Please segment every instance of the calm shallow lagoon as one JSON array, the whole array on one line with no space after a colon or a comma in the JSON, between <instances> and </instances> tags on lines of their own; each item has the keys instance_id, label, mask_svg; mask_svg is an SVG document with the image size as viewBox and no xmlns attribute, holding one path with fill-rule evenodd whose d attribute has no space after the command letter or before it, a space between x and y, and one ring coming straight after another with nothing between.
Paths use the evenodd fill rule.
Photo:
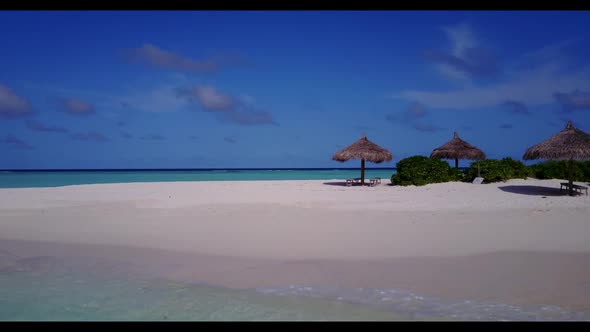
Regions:
<instances>
[{"instance_id":1,"label":"calm shallow lagoon","mask_svg":"<svg viewBox=\"0 0 590 332\"><path fill-rule=\"evenodd\" d=\"M317 288L300 285L287 285L280 287L240 290L201 284L175 281L130 271L120 262L86 259L74 261L57 257L43 256L16 258L3 255L0 267L0 321L192 321L344 321L455 320L564 321L590 321L590 313L566 311L554 305L524 307L495 303L483 303L469 300L453 301L421 296L408 291L396 289L344 289L325 287Z\"/></svg>"},{"instance_id":2,"label":"calm shallow lagoon","mask_svg":"<svg viewBox=\"0 0 590 332\"><path fill-rule=\"evenodd\" d=\"M0 321L160 321L164 320L183 321L295 321L338 320L399 320L405 317L370 306L294 295L285 296L270 295L254 290L238 290L198 284L185 283L118 272L116 266L96 265L83 268L65 263L61 260L49 257L33 257L0 269Z\"/></svg>"},{"instance_id":3,"label":"calm shallow lagoon","mask_svg":"<svg viewBox=\"0 0 590 332\"><path fill-rule=\"evenodd\" d=\"M111 183L156 182L197 181L250 181L273 180L327 180L338 179L342 180L360 177L360 170L356 169L305 169L253 170L233 170L153 170L91 171L0 171L0 188L51 187L73 185ZM381 177L387 183L396 170L388 169L382 169L367 169L365 174L366 178Z\"/></svg>"}]
</instances>

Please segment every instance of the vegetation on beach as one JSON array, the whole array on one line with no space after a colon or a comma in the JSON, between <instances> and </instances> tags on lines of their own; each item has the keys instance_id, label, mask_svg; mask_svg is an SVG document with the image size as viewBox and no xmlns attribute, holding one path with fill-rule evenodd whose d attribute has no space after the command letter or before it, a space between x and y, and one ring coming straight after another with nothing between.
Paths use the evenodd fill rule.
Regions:
<instances>
[{"instance_id":1,"label":"vegetation on beach","mask_svg":"<svg viewBox=\"0 0 590 332\"><path fill-rule=\"evenodd\" d=\"M394 185L400 185L404 186L411 185L425 185L429 183L438 183L461 180L463 177L460 171L450 167L449 163L439 159L422 156L413 156L401 160L396 164L397 172L391 178L391 183Z\"/></svg>"},{"instance_id":2,"label":"vegetation on beach","mask_svg":"<svg viewBox=\"0 0 590 332\"><path fill-rule=\"evenodd\" d=\"M530 168L525 165L521 162L508 157L500 160L494 159L487 159L476 162L472 162L469 169L466 170L464 180L470 182L477 177L478 171L478 162L479 164L480 177L484 178L484 182L487 183L506 181L510 179L525 179L528 177L532 176L532 172Z\"/></svg>"},{"instance_id":3,"label":"vegetation on beach","mask_svg":"<svg viewBox=\"0 0 590 332\"><path fill-rule=\"evenodd\" d=\"M396 185L425 185L431 183L437 183L453 181L460 181L471 182L478 175L478 162L480 176L484 178L484 183L489 183L505 181L512 179L526 179L530 177L538 179L568 179L568 164L566 160L558 161L548 161L528 166L517 160L508 157L501 159L487 159L471 163L469 168L464 170L457 170L451 167L448 162L435 158L430 158L423 156L413 156L399 161L396 165L398 172L391 177L391 184ZM574 181L590 182L590 161L574 161Z\"/></svg>"},{"instance_id":4,"label":"vegetation on beach","mask_svg":"<svg viewBox=\"0 0 590 332\"><path fill-rule=\"evenodd\" d=\"M531 172L531 177L539 179L551 179L555 178L560 179L567 179L568 175L568 163L565 159L560 161L549 161L529 166L528 166ZM590 161L574 161L573 181L581 181L585 182L590 181Z\"/></svg>"}]
</instances>

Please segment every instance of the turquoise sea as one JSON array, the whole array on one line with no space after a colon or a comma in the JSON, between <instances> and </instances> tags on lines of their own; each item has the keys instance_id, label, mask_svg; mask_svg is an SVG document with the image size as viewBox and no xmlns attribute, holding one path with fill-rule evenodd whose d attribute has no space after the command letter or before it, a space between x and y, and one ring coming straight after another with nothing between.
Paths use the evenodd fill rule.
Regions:
<instances>
[{"instance_id":1,"label":"turquoise sea","mask_svg":"<svg viewBox=\"0 0 590 332\"><path fill-rule=\"evenodd\" d=\"M245 181L268 180L325 180L355 178L360 177L360 169L208 169L204 170L96 170L88 171L82 170L66 171L0 171L0 188L49 187L72 185L106 183L156 182L193 181ZM365 174L366 178L380 177L388 182L395 169L389 168L376 168L374 169L366 169Z\"/></svg>"}]
</instances>

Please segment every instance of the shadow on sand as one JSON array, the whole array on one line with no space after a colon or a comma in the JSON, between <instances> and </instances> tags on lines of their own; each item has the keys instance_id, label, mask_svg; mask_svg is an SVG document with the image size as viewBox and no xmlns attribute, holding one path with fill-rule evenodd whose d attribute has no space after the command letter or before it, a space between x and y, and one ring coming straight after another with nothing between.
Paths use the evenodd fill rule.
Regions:
<instances>
[{"instance_id":1,"label":"shadow on sand","mask_svg":"<svg viewBox=\"0 0 590 332\"><path fill-rule=\"evenodd\" d=\"M558 188L546 187L541 186L519 185L510 185L506 186L498 187L502 191L513 193L526 195L547 196L564 196L568 195L566 191L562 191Z\"/></svg>"},{"instance_id":2,"label":"shadow on sand","mask_svg":"<svg viewBox=\"0 0 590 332\"><path fill-rule=\"evenodd\" d=\"M334 181L332 182L326 182L322 183L325 185L338 186L346 187L346 181ZM359 187L362 185L358 184L353 184L352 187ZM364 186L366 187L369 186L369 182L367 181Z\"/></svg>"},{"instance_id":3,"label":"shadow on sand","mask_svg":"<svg viewBox=\"0 0 590 332\"><path fill-rule=\"evenodd\" d=\"M340 186L346 186L346 181L334 181L332 182L326 182L322 183L325 185Z\"/></svg>"}]
</instances>

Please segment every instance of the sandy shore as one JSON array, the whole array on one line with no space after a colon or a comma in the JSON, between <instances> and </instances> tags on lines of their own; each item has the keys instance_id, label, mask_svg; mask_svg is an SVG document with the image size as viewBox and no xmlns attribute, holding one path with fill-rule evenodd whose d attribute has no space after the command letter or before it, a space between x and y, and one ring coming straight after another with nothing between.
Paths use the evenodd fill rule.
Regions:
<instances>
[{"instance_id":1,"label":"sandy shore","mask_svg":"<svg viewBox=\"0 0 590 332\"><path fill-rule=\"evenodd\" d=\"M83 185L51 188L0 189L0 264L9 265L18 257L49 255L109 257L133 263L142 269L167 277L206 282L232 287L260 287L291 284L330 285L353 287L402 288L433 296L478 299L519 304L550 304L590 311L590 196L567 197L559 194L559 180L513 180L506 183L479 185L460 183L437 184L420 187L393 187L383 184L377 187L346 187L335 181L186 182Z\"/></svg>"}]
</instances>

